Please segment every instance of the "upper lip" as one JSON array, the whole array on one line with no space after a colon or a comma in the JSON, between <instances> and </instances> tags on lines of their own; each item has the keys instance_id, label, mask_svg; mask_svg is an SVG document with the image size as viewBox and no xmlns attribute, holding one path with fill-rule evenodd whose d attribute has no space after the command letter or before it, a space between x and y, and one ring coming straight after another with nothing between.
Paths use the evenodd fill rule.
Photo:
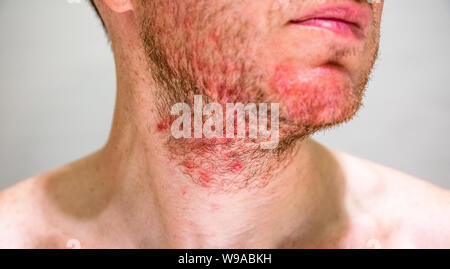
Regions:
<instances>
[{"instance_id":1,"label":"upper lip","mask_svg":"<svg viewBox=\"0 0 450 269\"><path fill-rule=\"evenodd\" d=\"M288 22L293 23L299 23L314 19L335 20L345 22L353 25L360 29L361 31L366 32L366 30L370 24L372 17L371 11L369 7L364 5L351 3L335 5L328 5L320 7L304 12L298 16Z\"/></svg>"}]
</instances>

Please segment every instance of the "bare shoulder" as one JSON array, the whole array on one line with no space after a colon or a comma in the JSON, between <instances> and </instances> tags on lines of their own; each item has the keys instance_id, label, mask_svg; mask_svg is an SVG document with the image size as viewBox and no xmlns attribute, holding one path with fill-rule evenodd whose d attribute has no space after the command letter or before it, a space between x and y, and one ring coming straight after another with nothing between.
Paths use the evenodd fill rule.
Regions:
<instances>
[{"instance_id":1,"label":"bare shoulder","mask_svg":"<svg viewBox=\"0 0 450 269\"><path fill-rule=\"evenodd\" d=\"M45 182L49 175L45 174L39 176L33 177L25 180L5 190L0 193L0 248L32 248L36 247L36 238L41 237L40 232L44 224L45 211L41 209L45 206L42 197L45 186Z\"/></svg>"},{"instance_id":2,"label":"bare shoulder","mask_svg":"<svg viewBox=\"0 0 450 269\"><path fill-rule=\"evenodd\" d=\"M87 188L93 188L88 184L82 184L88 181L88 176L83 176L91 169L87 167L89 157L54 170L25 180L7 189L0 192L0 248L65 248L67 242L71 237L70 230L79 219L84 217L87 211L86 202L83 198ZM75 227L73 231L78 231Z\"/></svg>"},{"instance_id":3,"label":"bare shoulder","mask_svg":"<svg viewBox=\"0 0 450 269\"><path fill-rule=\"evenodd\" d=\"M25 200L29 200L29 196L34 188L35 180L33 179L28 179L10 188L5 190L0 193L0 248L23 248L28 246L30 242L30 238L27 236L29 223L34 217L30 216L29 219L23 216L29 216L32 212L32 204Z\"/></svg>"},{"instance_id":4,"label":"bare shoulder","mask_svg":"<svg viewBox=\"0 0 450 269\"><path fill-rule=\"evenodd\" d=\"M426 181L378 164L342 153L334 152L347 179L346 189L348 193L347 206L351 212L355 212L354 216L356 220L371 227L374 232L374 238L384 243L381 247L392 248L450 248L450 195L449 191L433 185Z\"/></svg>"}]
</instances>

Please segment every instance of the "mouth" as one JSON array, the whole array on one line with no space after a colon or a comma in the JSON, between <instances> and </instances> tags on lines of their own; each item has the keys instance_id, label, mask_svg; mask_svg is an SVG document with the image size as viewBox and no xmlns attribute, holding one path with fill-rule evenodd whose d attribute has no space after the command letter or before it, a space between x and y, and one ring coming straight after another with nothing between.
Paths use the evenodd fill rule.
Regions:
<instances>
[{"instance_id":1,"label":"mouth","mask_svg":"<svg viewBox=\"0 0 450 269\"><path fill-rule=\"evenodd\" d=\"M322 30L327 30L343 37L361 39L365 37L372 19L372 13L370 7L359 4L345 4L329 6L325 6L309 11L304 12L299 16L293 19L289 20L288 24L294 26L319 29Z\"/></svg>"}]
</instances>

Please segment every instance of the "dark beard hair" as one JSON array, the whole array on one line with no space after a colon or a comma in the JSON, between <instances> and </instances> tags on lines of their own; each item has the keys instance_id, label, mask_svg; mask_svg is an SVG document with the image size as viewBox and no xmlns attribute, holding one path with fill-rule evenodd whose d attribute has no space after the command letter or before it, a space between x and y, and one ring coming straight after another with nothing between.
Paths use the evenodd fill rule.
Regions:
<instances>
[{"instance_id":1,"label":"dark beard hair","mask_svg":"<svg viewBox=\"0 0 450 269\"><path fill-rule=\"evenodd\" d=\"M223 142L213 139L176 139L171 136L167 137L165 144L168 150L170 159L176 162L183 173L191 178L196 184L211 187L216 190L224 191L252 187L262 187L268 184L273 175L286 166L295 150L292 145L300 139L307 137L310 132L306 130L300 134L294 132L290 135L284 135L277 148L273 150L261 150L259 143L248 138L227 140ZM193 95L202 95L205 103L218 102L217 98L227 102L247 104L250 99L256 103L264 103L268 99L260 89L255 89L255 83L250 81L244 75L237 80L232 88L226 86L228 91L225 100L220 96L209 96L206 92L204 83L195 76L195 72L179 63L179 59L174 59L168 55L151 27L151 22L144 23L141 35L148 60L149 70L158 87L155 93L155 105L159 114L160 122L171 122L170 108L177 103L185 103L193 107ZM249 71L248 65L244 62L239 64L241 70ZM237 164L243 168L236 171ZM174 63L177 68L172 68L170 63ZM244 93L253 93L251 96Z\"/></svg>"},{"instance_id":2,"label":"dark beard hair","mask_svg":"<svg viewBox=\"0 0 450 269\"><path fill-rule=\"evenodd\" d=\"M298 147L294 146L300 141L308 137L316 131L334 126L337 122L316 126L302 125L280 114L280 140L277 148L273 150L265 150L261 149L258 142L247 138L222 141L215 139L178 139L168 136L165 143L171 160L176 162L183 173L187 175L196 183L200 185L214 187L219 190L229 190L254 186L264 186L268 184L271 178L290 162ZM141 34L150 73L157 86L154 92L154 98L160 122L171 123L173 118L170 114L171 107L177 103L185 103L193 107L193 95L202 95L205 103L217 102L222 103L239 103L247 104L250 100L254 103L270 103L271 99L261 87L261 79L257 76L245 76L246 73L255 74L252 63L238 57L234 59L238 64L238 78L230 82L225 77L223 81L218 81L226 92L219 92L214 96L208 95L206 79L197 74L191 64L196 56L186 46L178 59L168 53L158 35L158 29L154 29L152 19L142 22ZM336 63L340 58L355 52L349 50L336 50ZM360 107L361 102L353 104L353 113L341 122L349 121ZM369 77L369 73L358 87L361 96ZM235 172L236 163L243 167ZM227 70L214 70L226 74Z\"/></svg>"}]
</instances>

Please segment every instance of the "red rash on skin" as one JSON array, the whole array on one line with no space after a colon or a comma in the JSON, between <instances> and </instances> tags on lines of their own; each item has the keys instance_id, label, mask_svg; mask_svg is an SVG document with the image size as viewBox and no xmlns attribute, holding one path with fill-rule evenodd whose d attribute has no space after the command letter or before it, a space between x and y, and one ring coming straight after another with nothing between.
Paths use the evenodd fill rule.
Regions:
<instances>
[{"instance_id":1,"label":"red rash on skin","mask_svg":"<svg viewBox=\"0 0 450 269\"><path fill-rule=\"evenodd\" d=\"M193 157L185 160L180 163L181 168L184 173L191 176L196 179L197 183L204 187L209 187L213 184L216 184L216 177L220 177L224 173L228 173L239 174L243 170L244 166L242 162L233 159L234 153L233 151L224 150L220 150L212 157L208 149L201 149L206 145L199 145L197 146L194 145L192 151L206 158L214 158L218 165L223 165L224 167L217 170L211 166L208 168L203 168L199 161ZM202 141L209 141L214 139L202 139ZM211 146L215 148L214 144L206 146L207 147Z\"/></svg>"},{"instance_id":2,"label":"red rash on skin","mask_svg":"<svg viewBox=\"0 0 450 269\"><path fill-rule=\"evenodd\" d=\"M235 162L231 164L230 167L231 171L236 173L241 171L243 167L242 163L240 162Z\"/></svg>"},{"instance_id":3,"label":"red rash on skin","mask_svg":"<svg viewBox=\"0 0 450 269\"><path fill-rule=\"evenodd\" d=\"M335 122L344 118L351 114L354 108L355 98L350 80L344 72L336 67L320 67L304 71L292 66L280 65L275 68L271 82L276 92L280 95L285 105L288 114L293 118L309 125L318 125Z\"/></svg>"},{"instance_id":4,"label":"red rash on skin","mask_svg":"<svg viewBox=\"0 0 450 269\"><path fill-rule=\"evenodd\" d=\"M198 83L204 83L206 92L211 96L222 103L226 103L228 101L232 101L243 94L244 90L239 87L231 87L228 82L223 80L223 77L232 77L244 71L238 62L236 63L228 60L218 63L211 64L204 60L197 59L193 59L192 64L197 73L204 73L208 74L208 78Z\"/></svg>"},{"instance_id":5,"label":"red rash on skin","mask_svg":"<svg viewBox=\"0 0 450 269\"><path fill-rule=\"evenodd\" d=\"M233 140L231 139L233 138L229 138L225 137L226 133L226 131L224 131L223 137L213 137L208 140L210 140L212 145L219 144L225 145ZM228 156L229 155L228 153L224 153L224 155Z\"/></svg>"},{"instance_id":6,"label":"red rash on skin","mask_svg":"<svg viewBox=\"0 0 450 269\"><path fill-rule=\"evenodd\" d=\"M176 119L175 115L170 117L162 120L158 123L157 123L156 127L156 131L160 133L168 132L170 129L172 124Z\"/></svg>"},{"instance_id":7,"label":"red rash on skin","mask_svg":"<svg viewBox=\"0 0 450 269\"><path fill-rule=\"evenodd\" d=\"M194 162L190 160L187 160L183 162L183 166L187 168L188 169L194 169L198 167L198 165L194 163Z\"/></svg>"},{"instance_id":8,"label":"red rash on skin","mask_svg":"<svg viewBox=\"0 0 450 269\"><path fill-rule=\"evenodd\" d=\"M169 124L166 122L161 122L159 123L158 123L156 128L158 132L164 132L168 130L169 128Z\"/></svg>"},{"instance_id":9,"label":"red rash on skin","mask_svg":"<svg viewBox=\"0 0 450 269\"><path fill-rule=\"evenodd\" d=\"M211 180L211 178L209 172L205 171L206 170L201 170L199 173L200 179L203 185L205 186L209 185L208 184Z\"/></svg>"}]
</instances>

